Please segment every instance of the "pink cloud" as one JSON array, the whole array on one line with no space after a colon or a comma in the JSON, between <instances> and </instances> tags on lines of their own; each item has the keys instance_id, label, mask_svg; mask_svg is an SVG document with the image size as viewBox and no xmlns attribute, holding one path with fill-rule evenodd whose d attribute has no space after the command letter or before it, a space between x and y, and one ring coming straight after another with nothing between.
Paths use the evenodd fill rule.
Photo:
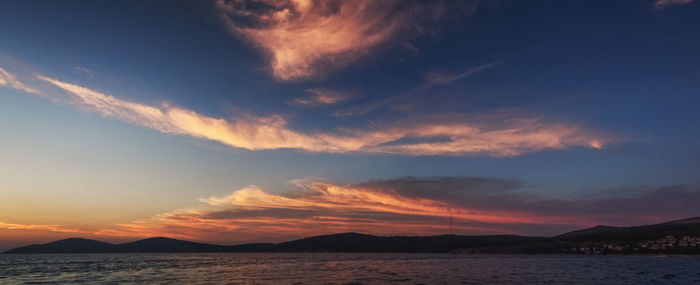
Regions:
<instances>
[{"instance_id":1,"label":"pink cloud","mask_svg":"<svg viewBox=\"0 0 700 285\"><path fill-rule=\"evenodd\" d=\"M234 33L247 39L267 52L270 59L270 67L275 78L284 81L312 78L333 69L342 67L364 55L371 49L390 40L402 29L412 25L421 18L438 18L445 10L442 1L419 4L415 2L388 0L316 1L312 0L268 0L230 1L218 0L217 5L229 27Z\"/></svg>"},{"instance_id":2,"label":"pink cloud","mask_svg":"<svg viewBox=\"0 0 700 285\"><path fill-rule=\"evenodd\" d=\"M494 210L463 207L443 200L403 195L399 189L368 187L304 180L294 181L302 191L282 195L269 193L255 186L250 186L221 197L212 197L199 199L206 205L161 214L152 218L119 225L111 229L101 231L102 234L122 236L146 236L161 235L200 240L224 240L234 235L239 241L282 240L288 237L296 238L310 235L354 231L375 234L412 234L424 235L446 233L451 226L446 222L452 215L455 230L464 233L508 233L506 224L551 224L590 225L591 221L570 217L546 216L519 210Z\"/></svg>"},{"instance_id":3,"label":"pink cloud","mask_svg":"<svg viewBox=\"0 0 700 285\"><path fill-rule=\"evenodd\" d=\"M368 129L342 128L334 132L324 132L302 133L288 128L286 120L277 114L266 117L244 116L227 120L203 115L194 111L166 104L154 106L124 100L83 87L42 76L37 78L50 83L72 95L75 104L84 109L170 134L184 135L216 141L233 147L251 150L282 149L296 149L314 152L339 153L383 153L405 155L457 155L514 156L537 151L583 146L599 149L612 140L610 137L577 125L558 122L550 122L542 118L532 117L519 117L509 114L490 115L485 118L472 118L456 116L428 117L401 120L396 122L378 123Z\"/></svg>"}]
</instances>

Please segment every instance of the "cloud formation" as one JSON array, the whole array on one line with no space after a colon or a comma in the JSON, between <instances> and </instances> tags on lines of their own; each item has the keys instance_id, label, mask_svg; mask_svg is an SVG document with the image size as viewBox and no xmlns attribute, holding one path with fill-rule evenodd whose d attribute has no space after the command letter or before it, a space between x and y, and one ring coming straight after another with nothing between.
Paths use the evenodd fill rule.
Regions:
<instances>
[{"instance_id":1,"label":"cloud formation","mask_svg":"<svg viewBox=\"0 0 700 285\"><path fill-rule=\"evenodd\" d=\"M670 6L681 5L688 4L693 2L693 0L656 0L654 3L654 8L658 10L661 10L666 8Z\"/></svg>"},{"instance_id":2,"label":"cloud formation","mask_svg":"<svg viewBox=\"0 0 700 285\"><path fill-rule=\"evenodd\" d=\"M425 79L428 87L438 85L448 84L448 83L468 77L478 73L501 65L504 61L495 61L480 66L468 69L463 72L456 74L448 72L442 71L430 71L425 74Z\"/></svg>"},{"instance_id":3,"label":"cloud formation","mask_svg":"<svg viewBox=\"0 0 700 285\"><path fill-rule=\"evenodd\" d=\"M73 95L76 103L84 109L157 130L166 133L184 135L216 141L233 147L251 150L282 149L296 149L314 152L341 153L355 152L366 153L385 153L403 155L462 155L513 156L536 151L582 146L600 148L609 141L609 137L576 125L549 122L537 117L517 117L507 114L496 114L485 116L468 117L450 116L417 118L383 124L375 124L371 129L350 129L342 128L335 132L318 132L305 134L289 129L285 120L277 115L266 117L243 116L228 120L206 116L193 111L166 104L157 107L124 100L83 87L42 76L37 77L42 80L48 82Z\"/></svg>"},{"instance_id":4,"label":"cloud formation","mask_svg":"<svg viewBox=\"0 0 700 285\"><path fill-rule=\"evenodd\" d=\"M79 72L81 72L85 74L89 77L91 78L94 77L94 72L91 70L87 68L81 66L77 66L73 68Z\"/></svg>"},{"instance_id":5,"label":"cloud formation","mask_svg":"<svg viewBox=\"0 0 700 285\"><path fill-rule=\"evenodd\" d=\"M54 232L65 233L90 233L79 229L73 228L68 228L57 225L30 224L5 223L0 220L0 229L13 230L41 230Z\"/></svg>"},{"instance_id":6,"label":"cloud formation","mask_svg":"<svg viewBox=\"0 0 700 285\"><path fill-rule=\"evenodd\" d=\"M349 99L355 95L347 92L343 92L321 88L312 88L305 91L310 95L302 97L298 97L288 102L293 105L310 107L319 106L332 105Z\"/></svg>"},{"instance_id":7,"label":"cloud formation","mask_svg":"<svg viewBox=\"0 0 700 285\"><path fill-rule=\"evenodd\" d=\"M372 48L391 39L401 30L407 28L427 19L437 19L447 10L444 1L432 1L428 3L417 1L380 0L333 0L329 1L309 0L218 0L217 5L229 27L234 33L249 40L266 51L270 57L270 65L274 78L284 81L312 78L323 72L344 66L365 54Z\"/></svg>"},{"instance_id":8,"label":"cloud formation","mask_svg":"<svg viewBox=\"0 0 700 285\"><path fill-rule=\"evenodd\" d=\"M291 181L299 188L286 194L273 194L253 185L236 191L228 195L199 199L204 205L162 214L152 218L119 225L112 229L100 230L101 234L124 236L144 236L163 235L191 239L231 242L232 236L239 241L276 241L313 235L352 231L384 235L404 234L425 235L449 233L451 217L455 234L508 234L553 235L566 231L600 224L617 225L633 225L661 222L700 214L694 205L700 202L700 190L685 186L671 186L655 188L624 189L607 196L564 199L547 199L521 190L526 185L521 180L480 177L407 177L396 179L371 181L357 184L346 184L307 180Z\"/></svg>"},{"instance_id":9,"label":"cloud formation","mask_svg":"<svg viewBox=\"0 0 700 285\"><path fill-rule=\"evenodd\" d=\"M499 60L468 69L456 74L452 72L444 70L433 70L426 72L424 76L425 82L421 85L412 90L407 93L392 97L378 100L362 106L357 106L334 112L332 115L340 118L365 115L380 108L390 107L394 108L401 106L405 107L406 103L410 101L411 97L424 99L423 92L438 85L443 85L478 74L479 73L496 67L503 64L504 60Z\"/></svg>"},{"instance_id":10,"label":"cloud formation","mask_svg":"<svg viewBox=\"0 0 700 285\"><path fill-rule=\"evenodd\" d=\"M700 188L686 185L672 185L661 187L642 187L619 189L607 189L600 195L552 199L528 192L529 184L516 178L465 177L404 177L395 179L379 180L350 184L304 179L290 181L295 187L287 193L275 194L255 186L249 186L226 195L201 198L198 206L164 213L148 218L99 229L81 229L51 225L41 225L0 223L0 230L11 231L26 230L113 238L165 236L185 239L224 243L280 241L308 236L352 231L382 235L432 235L449 233L451 228L458 234L501 234L552 235L600 224L624 226L656 223L700 215L696 205L700 203Z\"/></svg>"},{"instance_id":11,"label":"cloud formation","mask_svg":"<svg viewBox=\"0 0 700 285\"><path fill-rule=\"evenodd\" d=\"M36 94L40 93L36 89L29 87L19 80L12 74L0 67L0 86L6 86L15 89L30 93Z\"/></svg>"}]
</instances>

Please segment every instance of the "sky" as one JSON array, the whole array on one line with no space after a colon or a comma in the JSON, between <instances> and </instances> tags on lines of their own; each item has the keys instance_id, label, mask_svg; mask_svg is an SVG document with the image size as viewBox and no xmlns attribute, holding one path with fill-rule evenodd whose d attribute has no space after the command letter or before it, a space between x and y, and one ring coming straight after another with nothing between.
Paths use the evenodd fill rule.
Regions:
<instances>
[{"instance_id":1,"label":"sky","mask_svg":"<svg viewBox=\"0 0 700 285\"><path fill-rule=\"evenodd\" d=\"M76 236L118 243L157 235L222 244L281 241L308 236L352 231L380 235L511 234L549 236L600 224L622 226L647 224L700 215L700 33L700 2L689 0L591 1L439 0L435 1L363 0L66 1L0 1L0 249Z\"/></svg>"}]
</instances>

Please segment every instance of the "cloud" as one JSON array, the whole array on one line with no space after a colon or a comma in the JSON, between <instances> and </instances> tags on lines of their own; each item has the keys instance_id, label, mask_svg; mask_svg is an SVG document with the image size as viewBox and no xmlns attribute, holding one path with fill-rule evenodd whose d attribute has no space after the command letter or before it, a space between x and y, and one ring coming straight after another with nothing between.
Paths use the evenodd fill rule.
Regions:
<instances>
[{"instance_id":1,"label":"cloud","mask_svg":"<svg viewBox=\"0 0 700 285\"><path fill-rule=\"evenodd\" d=\"M350 93L320 88L312 88L305 91L310 95L303 97L298 97L288 102L293 105L312 107L315 106L332 105L349 99L355 95Z\"/></svg>"},{"instance_id":2,"label":"cloud","mask_svg":"<svg viewBox=\"0 0 700 285\"><path fill-rule=\"evenodd\" d=\"M162 235L201 240L234 241L276 241L313 235L352 231L386 235L402 234L423 235L449 233L451 217L455 232L462 234L509 234L552 235L598 224L621 225L634 225L661 222L700 214L695 205L700 202L700 189L681 185L656 188L640 187L634 190L616 191L609 195L598 197L559 199L548 199L522 190L527 184L520 180L482 177L407 177L395 179L378 180L354 184L335 183L304 179L292 181L298 188L286 194L273 194L253 185L236 191L228 195L199 199L204 205L157 215L152 218L119 225L113 229L101 230L103 234L142 236Z\"/></svg>"},{"instance_id":3,"label":"cloud","mask_svg":"<svg viewBox=\"0 0 700 285\"><path fill-rule=\"evenodd\" d=\"M157 107L123 100L76 85L41 76L37 77L54 85L73 95L79 105L87 110L97 112L108 117L112 117L167 133L185 135L217 141L227 145L252 150L286 148L295 148L302 149L306 147L322 150L317 140L308 136L300 134L285 128L286 123L280 116L243 118L230 121L218 118L214 118L202 115L195 112L166 104Z\"/></svg>"},{"instance_id":4,"label":"cloud","mask_svg":"<svg viewBox=\"0 0 700 285\"><path fill-rule=\"evenodd\" d=\"M672 185L660 187L635 187L612 189L602 189L599 194L582 197L572 197L568 199L553 199L522 191L530 186L524 181L513 178L507 179L483 177L405 177L403 178L372 181L356 184L356 187L373 191L397 191L406 197L420 197L438 201L449 201L451 207L481 211L512 212L524 212L536 217L557 217L562 220L566 220L597 224L628 225L663 222L675 219L700 215L700 211L690 206L700 202L700 188L687 185Z\"/></svg>"},{"instance_id":5,"label":"cloud","mask_svg":"<svg viewBox=\"0 0 700 285\"><path fill-rule=\"evenodd\" d=\"M307 0L234 0L230 1L218 0L217 5L229 28L236 34L249 40L266 51L270 57L270 65L274 78L284 81L313 78L323 72L342 67L364 55L371 49L394 38L399 31L418 25L422 21L439 19L447 10L444 1L432 1L428 3L417 1L379 0L333 0L329 1ZM459 9L464 12L473 12L473 10Z\"/></svg>"},{"instance_id":6,"label":"cloud","mask_svg":"<svg viewBox=\"0 0 700 285\"><path fill-rule=\"evenodd\" d=\"M94 77L94 72L91 70L87 68L80 66L76 66L74 69L77 71L85 73L87 76L91 78Z\"/></svg>"},{"instance_id":7,"label":"cloud","mask_svg":"<svg viewBox=\"0 0 700 285\"><path fill-rule=\"evenodd\" d=\"M6 223L0 221L0 229L15 230L41 230L54 232L65 233L89 233L91 232L81 230L76 228L70 228L62 227L59 225L52 225L32 224L28 224Z\"/></svg>"},{"instance_id":8,"label":"cloud","mask_svg":"<svg viewBox=\"0 0 700 285\"><path fill-rule=\"evenodd\" d=\"M6 86L15 89L30 93L36 94L40 93L36 89L29 87L19 80L12 74L0 67L0 86Z\"/></svg>"},{"instance_id":9,"label":"cloud","mask_svg":"<svg viewBox=\"0 0 700 285\"><path fill-rule=\"evenodd\" d=\"M382 235L429 235L450 233L450 219L455 234L501 234L554 235L599 224L623 226L656 223L700 215L696 205L700 203L700 188L687 185L672 185L661 187L638 187L619 189L604 189L601 195L552 199L526 191L533 186L517 178L463 177L404 177L395 179L377 180L349 184L309 179L301 179L290 181L295 187L289 192L276 194L252 185L226 195L201 198L199 205L160 214L152 217L92 230L65 227L58 225L43 225L0 223L0 230L10 231L27 230L69 234L79 234L94 237L144 237L161 236L224 243L280 241L308 236L352 231Z\"/></svg>"},{"instance_id":10,"label":"cloud","mask_svg":"<svg viewBox=\"0 0 700 285\"><path fill-rule=\"evenodd\" d=\"M434 70L429 71L424 75L425 83L404 94L388 98L381 99L362 106L358 106L334 112L332 116L341 118L353 116L361 116L384 107L396 107L401 104L405 104L409 102L408 98L414 97L424 99L426 96L418 96L423 92L435 86L440 85L448 84L454 81L459 80L496 67L503 64L504 60L498 60L483 65L468 69L462 72L457 74L448 71L440 70L442 71Z\"/></svg>"},{"instance_id":11,"label":"cloud","mask_svg":"<svg viewBox=\"0 0 700 285\"><path fill-rule=\"evenodd\" d=\"M519 155L531 152L580 146L599 148L611 141L610 137L576 125L550 122L538 117L517 117L506 113L474 116L430 116L405 119L398 122L379 123L368 129L341 128L334 132L317 132L306 134L289 129L285 120L279 114L266 117L242 116L228 120L206 116L193 111L166 104L157 107L124 100L83 87L42 76L37 77L42 80L48 82L73 95L75 103L84 109L157 130L166 133L184 135L216 141L233 147L251 150L282 149L296 149L314 152L339 153L384 153L402 155L481 155L502 157Z\"/></svg>"},{"instance_id":12,"label":"cloud","mask_svg":"<svg viewBox=\"0 0 700 285\"><path fill-rule=\"evenodd\" d=\"M451 82L465 78L481 72L501 65L504 61L496 61L476 67L468 69L463 72L458 74L454 74L449 72L441 71L430 71L425 74L425 79L428 87L439 85L447 84Z\"/></svg>"},{"instance_id":13,"label":"cloud","mask_svg":"<svg viewBox=\"0 0 700 285\"><path fill-rule=\"evenodd\" d=\"M693 2L693 0L656 0L654 3L654 8L657 10L661 10L666 8L670 6L681 5L683 5L688 4Z\"/></svg>"},{"instance_id":14,"label":"cloud","mask_svg":"<svg viewBox=\"0 0 700 285\"><path fill-rule=\"evenodd\" d=\"M515 210L507 211L483 210L462 208L450 201L422 197L418 195L404 195L401 188L379 188L304 180L292 181L299 187L296 191L283 195L269 193L255 186L250 186L221 197L212 197L199 199L207 205L162 214L153 218L120 225L111 232L123 235L139 235L150 234L179 235L184 238L221 240L231 236L250 241L265 239L281 240L294 237L350 231L355 231L379 234L432 234L445 233L449 226L450 214L455 221L454 228L460 232L493 233L504 233L508 231L505 224L587 224L575 218L543 217Z\"/></svg>"}]
</instances>

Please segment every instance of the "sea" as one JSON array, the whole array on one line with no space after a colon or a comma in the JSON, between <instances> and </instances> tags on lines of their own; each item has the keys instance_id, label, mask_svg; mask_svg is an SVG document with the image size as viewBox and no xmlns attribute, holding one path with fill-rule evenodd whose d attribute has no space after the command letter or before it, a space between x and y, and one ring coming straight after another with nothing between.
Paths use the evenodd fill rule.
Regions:
<instances>
[{"instance_id":1,"label":"sea","mask_svg":"<svg viewBox=\"0 0 700 285\"><path fill-rule=\"evenodd\" d=\"M162 253L158 254L0 254L0 284L129 284L134 283L157 284L700 284L700 257L668 256L586 256L564 255L489 255L366 253L178 253L174 254Z\"/></svg>"}]
</instances>

